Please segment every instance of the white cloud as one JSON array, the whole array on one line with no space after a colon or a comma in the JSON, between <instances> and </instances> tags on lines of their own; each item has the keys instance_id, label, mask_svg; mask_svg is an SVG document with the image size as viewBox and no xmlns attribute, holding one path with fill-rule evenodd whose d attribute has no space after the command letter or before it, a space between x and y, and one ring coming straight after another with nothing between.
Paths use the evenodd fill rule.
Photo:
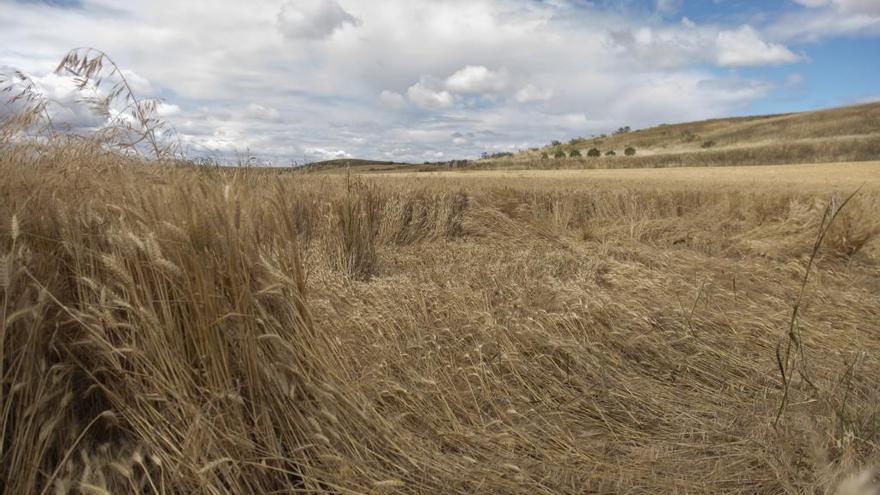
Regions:
<instances>
[{"instance_id":1,"label":"white cloud","mask_svg":"<svg viewBox=\"0 0 880 495\"><path fill-rule=\"evenodd\" d=\"M696 23L681 17L673 2L648 2L663 15L639 16L633 2L498 0L261 0L214 0L207 9L204 3L173 0L88 0L89 9L72 10L0 1L0 46L16 48L0 51L0 65L15 66L39 77L48 92L69 104L74 109L54 111L85 129L102 123L71 97L70 81L49 74L69 47L84 44L106 48L145 95L162 95L168 101L161 111L194 152L246 150L281 161L346 156L420 160L426 151L456 158L534 146L556 139L603 132L625 125L640 127L657 123L725 116L767 97L772 88L749 70L750 77L732 77L726 68L792 62L802 58L788 47L818 33L873 33L876 19L865 0L818 0L815 8L798 8L781 15L768 10L749 27L719 23Z\"/></svg>"},{"instance_id":2,"label":"white cloud","mask_svg":"<svg viewBox=\"0 0 880 495\"><path fill-rule=\"evenodd\" d=\"M250 119L257 120L275 122L281 121L281 117L280 113L277 109L268 107L256 103L252 103L247 106L244 116Z\"/></svg>"},{"instance_id":3,"label":"white cloud","mask_svg":"<svg viewBox=\"0 0 880 495\"><path fill-rule=\"evenodd\" d=\"M531 83L530 83L518 90L515 96L515 100L520 103L525 103L547 101L553 97L553 91L548 89L543 89Z\"/></svg>"},{"instance_id":4,"label":"white cloud","mask_svg":"<svg viewBox=\"0 0 880 495\"><path fill-rule=\"evenodd\" d=\"M181 108L177 105L164 102L160 102L156 108L156 112L159 117L166 118L176 115L181 113Z\"/></svg>"},{"instance_id":5,"label":"white cloud","mask_svg":"<svg viewBox=\"0 0 880 495\"><path fill-rule=\"evenodd\" d=\"M458 93L489 93L498 92L504 89L508 83L508 76L506 71L494 71L482 66L476 66L468 65L447 78L445 84L448 90Z\"/></svg>"},{"instance_id":6,"label":"white cloud","mask_svg":"<svg viewBox=\"0 0 880 495\"><path fill-rule=\"evenodd\" d=\"M807 10L790 14L779 19L769 27L768 31L780 39L784 39L815 42L830 37L839 36L862 35L875 36L880 35L880 3L876 0L794 0L799 4L803 5Z\"/></svg>"},{"instance_id":7,"label":"white cloud","mask_svg":"<svg viewBox=\"0 0 880 495\"><path fill-rule=\"evenodd\" d=\"M442 109L452 107L454 100L452 95L449 91L436 89L434 84L427 78L423 78L407 90L407 95L412 102L418 106L425 109Z\"/></svg>"},{"instance_id":8,"label":"white cloud","mask_svg":"<svg viewBox=\"0 0 880 495\"><path fill-rule=\"evenodd\" d=\"M278 15L277 23L280 31L286 38L296 40L316 40L330 37L336 30L348 25L358 25L360 21L349 13L335 0L290 0L283 4Z\"/></svg>"},{"instance_id":9,"label":"white cloud","mask_svg":"<svg viewBox=\"0 0 880 495\"><path fill-rule=\"evenodd\" d=\"M713 63L720 66L756 66L796 62L801 58L782 44L766 41L759 32L749 25L743 25L736 29L726 30L711 26L699 26L685 17L680 25L661 28L646 26L635 29L629 28L608 31L606 43L611 49L622 55L627 55L636 59L645 64L667 68L682 67L702 62Z\"/></svg>"},{"instance_id":10,"label":"white cloud","mask_svg":"<svg viewBox=\"0 0 880 495\"><path fill-rule=\"evenodd\" d=\"M677 12L682 6L684 0L656 0L656 10L661 13L666 14L671 14Z\"/></svg>"},{"instance_id":11,"label":"white cloud","mask_svg":"<svg viewBox=\"0 0 880 495\"><path fill-rule=\"evenodd\" d=\"M797 3L810 8L831 7L835 8L843 12L848 13L871 15L880 15L880 3L876 0L793 0Z\"/></svg>"},{"instance_id":12,"label":"white cloud","mask_svg":"<svg viewBox=\"0 0 880 495\"><path fill-rule=\"evenodd\" d=\"M717 36L717 63L722 66L735 66L764 65L790 63L798 61L800 57L781 44L767 42L762 39L758 32L749 25L745 25L736 30L719 32Z\"/></svg>"},{"instance_id":13,"label":"white cloud","mask_svg":"<svg viewBox=\"0 0 880 495\"><path fill-rule=\"evenodd\" d=\"M404 97L400 94L392 91L383 90L380 95L380 100L382 104L389 108L394 109L402 109L405 105L405 101Z\"/></svg>"},{"instance_id":14,"label":"white cloud","mask_svg":"<svg viewBox=\"0 0 880 495\"><path fill-rule=\"evenodd\" d=\"M353 157L350 153L344 150L338 150L319 148L308 148L304 150L308 157L319 160L325 160L349 158Z\"/></svg>"}]
</instances>

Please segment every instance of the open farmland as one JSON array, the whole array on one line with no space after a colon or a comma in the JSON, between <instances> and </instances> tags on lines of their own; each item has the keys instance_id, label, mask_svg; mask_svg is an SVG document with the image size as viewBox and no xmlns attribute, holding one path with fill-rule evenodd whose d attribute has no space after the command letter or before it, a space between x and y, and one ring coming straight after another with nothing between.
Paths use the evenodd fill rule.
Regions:
<instances>
[{"instance_id":1,"label":"open farmland","mask_svg":"<svg viewBox=\"0 0 880 495\"><path fill-rule=\"evenodd\" d=\"M2 369L0 477L5 493L428 493L832 493L842 478L880 461L880 394L875 383L880 369L880 167L877 163L774 167L657 170L428 173L370 175L296 174L147 164L75 142L34 151L11 145L0 151L0 298Z\"/></svg>"}]
</instances>

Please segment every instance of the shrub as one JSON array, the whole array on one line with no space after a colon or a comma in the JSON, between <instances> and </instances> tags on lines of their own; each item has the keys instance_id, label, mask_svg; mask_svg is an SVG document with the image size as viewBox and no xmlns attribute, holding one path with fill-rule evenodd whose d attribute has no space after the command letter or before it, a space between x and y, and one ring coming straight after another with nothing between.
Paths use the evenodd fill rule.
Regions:
<instances>
[{"instance_id":1,"label":"shrub","mask_svg":"<svg viewBox=\"0 0 880 495\"><path fill-rule=\"evenodd\" d=\"M632 130L629 126L625 126L619 128L611 134L615 135L619 135L628 133Z\"/></svg>"},{"instance_id":2,"label":"shrub","mask_svg":"<svg viewBox=\"0 0 880 495\"><path fill-rule=\"evenodd\" d=\"M710 140L703 142L701 146L702 148L706 149L714 147L716 143L714 140Z\"/></svg>"},{"instance_id":3,"label":"shrub","mask_svg":"<svg viewBox=\"0 0 880 495\"><path fill-rule=\"evenodd\" d=\"M553 146L560 146L562 143L558 140L553 140L551 144Z\"/></svg>"},{"instance_id":4,"label":"shrub","mask_svg":"<svg viewBox=\"0 0 880 495\"><path fill-rule=\"evenodd\" d=\"M549 154L547 152L543 152L541 155L541 159L544 160L550 159L549 158Z\"/></svg>"},{"instance_id":5,"label":"shrub","mask_svg":"<svg viewBox=\"0 0 880 495\"><path fill-rule=\"evenodd\" d=\"M583 157L582 156L581 151L576 149L572 151L571 150L570 157L575 158Z\"/></svg>"},{"instance_id":6,"label":"shrub","mask_svg":"<svg viewBox=\"0 0 880 495\"><path fill-rule=\"evenodd\" d=\"M557 158L565 158L566 156L566 155L565 151L562 150L558 150L554 153L554 157Z\"/></svg>"},{"instance_id":7,"label":"shrub","mask_svg":"<svg viewBox=\"0 0 880 495\"><path fill-rule=\"evenodd\" d=\"M636 149L633 147L631 146L626 148L624 153L626 157L627 156L635 156L636 154Z\"/></svg>"},{"instance_id":8,"label":"shrub","mask_svg":"<svg viewBox=\"0 0 880 495\"><path fill-rule=\"evenodd\" d=\"M698 136L691 131L687 130L682 133L682 141L685 142L693 142L697 140Z\"/></svg>"},{"instance_id":9,"label":"shrub","mask_svg":"<svg viewBox=\"0 0 880 495\"><path fill-rule=\"evenodd\" d=\"M616 152L612 150L611 150L607 152L606 151L605 156L616 156Z\"/></svg>"},{"instance_id":10,"label":"shrub","mask_svg":"<svg viewBox=\"0 0 880 495\"><path fill-rule=\"evenodd\" d=\"M589 150L587 154L590 157L597 157L601 156L601 152L600 150L596 148L593 148Z\"/></svg>"},{"instance_id":11,"label":"shrub","mask_svg":"<svg viewBox=\"0 0 880 495\"><path fill-rule=\"evenodd\" d=\"M489 155L489 158L497 159L504 158L513 157L515 153L509 152L499 152Z\"/></svg>"}]
</instances>

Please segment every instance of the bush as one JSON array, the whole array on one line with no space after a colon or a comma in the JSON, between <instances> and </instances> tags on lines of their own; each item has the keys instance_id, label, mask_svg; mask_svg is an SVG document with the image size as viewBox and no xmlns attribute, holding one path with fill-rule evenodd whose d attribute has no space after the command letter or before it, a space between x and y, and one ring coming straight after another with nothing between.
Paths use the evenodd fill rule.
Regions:
<instances>
[{"instance_id":1,"label":"bush","mask_svg":"<svg viewBox=\"0 0 880 495\"><path fill-rule=\"evenodd\" d=\"M607 152L606 151L605 156L616 156L616 152L612 150L611 150Z\"/></svg>"},{"instance_id":2,"label":"bush","mask_svg":"<svg viewBox=\"0 0 880 495\"><path fill-rule=\"evenodd\" d=\"M619 128L611 134L615 135L620 135L628 133L632 130L629 126L625 126Z\"/></svg>"},{"instance_id":3,"label":"bush","mask_svg":"<svg viewBox=\"0 0 880 495\"><path fill-rule=\"evenodd\" d=\"M512 157L514 156L514 153L510 152L498 152L488 155L488 158L496 159Z\"/></svg>"},{"instance_id":4,"label":"bush","mask_svg":"<svg viewBox=\"0 0 880 495\"><path fill-rule=\"evenodd\" d=\"M633 147L631 146L626 148L624 153L626 157L627 156L635 156L636 154L636 149Z\"/></svg>"},{"instance_id":5,"label":"bush","mask_svg":"<svg viewBox=\"0 0 880 495\"><path fill-rule=\"evenodd\" d=\"M575 158L583 157L582 156L581 151L576 149L572 151L571 150L570 157Z\"/></svg>"},{"instance_id":6,"label":"bush","mask_svg":"<svg viewBox=\"0 0 880 495\"><path fill-rule=\"evenodd\" d=\"M693 142L697 140L698 136L691 131L687 130L682 133L682 141L687 142Z\"/></svg>"},{"instance_id":7,"label":"bush","mask_svg":"<svg viewBox=\"0 0 880 495\"><path fill-rule=\"evenodd\" d=\"M562 143L558 140L553 140L551 144L553 146L560 146Z\"/></svg>"},{"instance_id":8,"label":"bush","mask_svg":"<svg viewBox=\"0 0 880 495\"><path fill-rule=\"evenodd\" d=\"M587 155L590 157L599 157L601 156L601 152L598 148L593 148L588 151Z\"/></svg>"},{"instance_id":9,"label":"bush","mask_svg":"<svg viewBox=\"0 0 880 495\"><path fill-rule=\"evenodd\" d=\"M703 142L701 146L702 148L706 149L714 147L716 144L717 143L713 140L709 140L704 142Z\"/></svg>"},{"instance_id":10,"label":"bush","mask_svg":"<svg viewBox=\"0 0 880 495\"><path fill-rule=\"evenodd\" d=\"M564 150L558 150L554 153L554 157L558 159L559 158L564 158L567 156Z\"/></svg>"},{"instance_id":11,"label":"bush","mask_svg":"<svg viewBox=\"0 0 880 495\"><path fill-rule=\"evenodd\" d=\"M541 159L544 160L550 159L549 158L549 154L547 152L543 152L541 155Z\"/></svg>"}]
</instances>

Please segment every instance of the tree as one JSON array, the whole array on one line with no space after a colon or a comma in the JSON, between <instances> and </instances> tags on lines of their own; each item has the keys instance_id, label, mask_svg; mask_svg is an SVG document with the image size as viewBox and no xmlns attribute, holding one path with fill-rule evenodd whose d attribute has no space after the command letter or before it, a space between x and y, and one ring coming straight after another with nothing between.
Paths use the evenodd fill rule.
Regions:
<instances>
[{"instance_id":1,"label":"tree","mask_svg":"<svg viewBox=\"0 0 880 495\"><path fill-rule=\"evenodd\" d=\"M551 144L553 146L560 146L562 143L558 140L553 140Z\"/></svg>"},{"instance_id":2,"label":"tree","mask_svg":"<svg viewBox=\"0 0 880 495\"><path fill-rule=\"evenodd\" d=\"M631 146L626 148L624 154L627 156L632 156L636 155L636 149L633 147Z\"/></svg>"},{"instance_id":3,"label":"tree","mask_svg":"<svg viewBox=\"0 0 880 495\"><path fill-rule=\"evenodd\" d=\"M632 129L628 126L618 128L615 132L614 130L613 135L619 135L629 133Z\"/></svg>"},{"instance_id":4,"label":"tree","mask_svg":"<svg viewBox=\"0 0 880 495\"><path fill-rule=\"evenodd\" d=\"M588 151L587 155L590 157L599 157L601 156L601 152L598 148L593 148Z\"/></svg>"},{"instance_id":5,"label":"tree","mask_svg":"<svg viewBox=\"0 0 880 495\"><path fill-rule=\"evenodd\" d=\"M572 151L571 150L570 157L574 158L578 158L582 157L580 150L576 149Z\"/></svg>"},{"instance_id":6,"label":"tree","mask_svg":"<svg viewBox=\"0 0 880 495\"><path fill-rule=\"evenodd\" d=\"M565 158L566 156L566 155L565 151L561 150L557 150L554 155L555 158Z\"/></svg>"},{"instance_id":7,"label":"tree","mask_svg":"<svg viewBox=\"0 0 880 495\"><path fill-rule=\"evenodd\" d=\"M543 152L541 155L541 159L544 160L550 159L549 158L549 154L547 152Z\"/></svg>"},{"instance_id":8,"label":"tree","mask_svg":"<svg viewBox=\"0 0 880 495\"><path fill-rule=\"evenodd\" d=\"M607 152L606 151L605 156L616 156L616 152L612 150L611 150Z\"/></svg>"}]
</instances>

